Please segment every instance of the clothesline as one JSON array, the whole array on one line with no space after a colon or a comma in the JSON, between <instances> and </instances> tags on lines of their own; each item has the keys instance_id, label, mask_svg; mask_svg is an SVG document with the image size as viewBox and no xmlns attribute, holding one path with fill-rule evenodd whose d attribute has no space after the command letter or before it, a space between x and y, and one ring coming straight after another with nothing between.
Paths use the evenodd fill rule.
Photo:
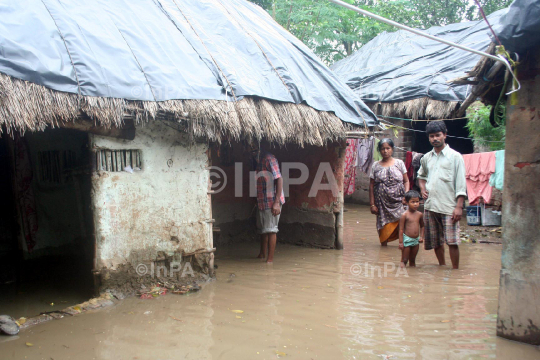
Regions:
<instances>
[{"instance_id":1,"label":"clothesline","mask_svg":"<svg viewBox=\"0 0 540 360\"><path fill-rule=\"evenodd\" d=\"M475 205L481 202L488 204L491 202L492 192L492 186L502 191L504 179L504 150L498 150L500 151L468 154L463 155L465 167L465 173L467 185L467 194L470 205Z\"/></svg>"},{"instance_id":2,"label":"clothesline","mask_svg":"<svg viewBox=\"0 0 540 360\"><path fill-rule=\"evenodd\" d=\"M421 130L412 129L403 127L389 123L385 123L388 125L392 125L391 126L406 130L411 131L425 133L425 131ZM449 135L447 135L447 137L459 139L462 139L474 141L476 139L465 137L461 137ZM482 140L478 140L476 141L484 142L503 143L506 141L500 141ZM383 120L384 122L384 119L380 119L378 120Z\"/></svg>"},{"instance_id":3,"label":"clothesline","mask_svg":"<svg viewBox=\"0 0 540 360\"><path fill-rule=\"evenodd\" d=\"M448 121L459 120L468 119L468 117L453 118L447 119L410 119L394 117L382 115L378 115L376 116L382 117L399 120L410 121L417 122L421 122L440 121Z\"/></svg>"}]
</instances>

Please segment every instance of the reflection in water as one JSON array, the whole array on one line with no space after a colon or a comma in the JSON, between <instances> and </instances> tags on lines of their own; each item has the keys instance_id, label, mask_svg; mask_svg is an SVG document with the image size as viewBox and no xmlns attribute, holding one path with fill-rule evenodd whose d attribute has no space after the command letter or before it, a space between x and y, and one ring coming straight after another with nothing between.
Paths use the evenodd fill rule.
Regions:
<instances>
[{"instance_id":1,"label":"reflection in water","mask_svg":"<svg viewBox=\"0 0 540 360\"><path fill-rule=\"evenodd\" d=\"M437 266L434 252L419 251L416 269L407 269L407 275L397 271L400 253L395 242L384 248L380 248L373 218L367 207L349 206L346 215L345 251L309 249L279 244L274 265L270 266L254 258L258 251L258 244L237 245L218 249L217 260L218 267L217 281L207 284L201 292L183 296L169 295L151 300L127 299L114 307L97 312L42 324L21 333L17 339L0 338L0 346L3 358L141 359L274 359L281 357L296 359L472 359L489 358L514 359L539 359L540 353L536 348L496 338L495 331L501 246L482 244L464 244L461 248L461 269L456 271ZM25 342L33 343L33 347L24 346ZM390 272L384 278L384 267Z\"/></svg>"}]
</instances>

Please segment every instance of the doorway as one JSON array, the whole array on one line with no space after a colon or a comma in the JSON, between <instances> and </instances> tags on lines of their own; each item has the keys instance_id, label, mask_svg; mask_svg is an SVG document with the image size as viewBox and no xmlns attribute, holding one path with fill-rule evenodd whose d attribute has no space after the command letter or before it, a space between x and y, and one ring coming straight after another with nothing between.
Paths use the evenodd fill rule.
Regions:
<instances>
[{"instance_id":1,"label":"doorway","mask_svg":"<svg viewBox=\"0 0 540 360\"><path fill-rule=\"evenodd\" d=\"M94 241L91 205L91 173L88 133L65 129L46 129L46 131L14 135L10 137L4 135L0 140L0 191L2 198L0 230L0 258L3 275L0 282L0 306L5 313L17 318L21 316L30 317L45 312L60 310L88 299L94 294L92 272L94 252Z\"/></svg>"}]
</instances>

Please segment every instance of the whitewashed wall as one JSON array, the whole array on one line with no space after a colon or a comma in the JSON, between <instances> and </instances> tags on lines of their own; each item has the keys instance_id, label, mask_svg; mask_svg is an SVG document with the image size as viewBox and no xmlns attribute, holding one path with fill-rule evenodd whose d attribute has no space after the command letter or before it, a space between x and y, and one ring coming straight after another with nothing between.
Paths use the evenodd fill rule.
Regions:
<instances>
[{"instance_id":1,"label":"whitewashed wall","mask_svg":"<svg viewBox=\"0 0 540 360\"><path fill-rule=\"evenodd\" d=\"M92 176L92 196L97 248L98 269L104 267L114 269L118 264L154 260L161 251L168 255L208 248L211 244L209 219L211 218L211 209L207 193L208 185L208 167L207 145L198 143L190 146L185 135L167 126L161 122L157 121L137 126L135 139L130 141L92 135L91 144L93 151L101 149L139 149L142 154L142 170L133 173L96 171Z\"/></svg>"}]
</instances>

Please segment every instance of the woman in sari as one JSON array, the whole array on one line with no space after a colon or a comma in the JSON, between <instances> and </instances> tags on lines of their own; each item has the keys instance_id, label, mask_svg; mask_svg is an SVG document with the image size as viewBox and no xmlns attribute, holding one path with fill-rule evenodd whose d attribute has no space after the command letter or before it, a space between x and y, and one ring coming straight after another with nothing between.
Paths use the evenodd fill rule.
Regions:
<instances>
[{"instance_id":1,"label":"woman in sari","mask_svg":"<svg viewBox=\"0 0 540 360\"><path fill-rule=\"evenodd\" d=\"M385 138L380 141L377 149L382 156L382 160L373 163L370 174L370 197L371 213L377 216L377 228L381 245L386 247L388 242L398 239L399 235L399 221L401 216L405 210L403 201L404 195L409 189L409 181L407 175L405 164L401 160L393 158L394 143L391 139Z\"/></svg>"}]
</instances>

